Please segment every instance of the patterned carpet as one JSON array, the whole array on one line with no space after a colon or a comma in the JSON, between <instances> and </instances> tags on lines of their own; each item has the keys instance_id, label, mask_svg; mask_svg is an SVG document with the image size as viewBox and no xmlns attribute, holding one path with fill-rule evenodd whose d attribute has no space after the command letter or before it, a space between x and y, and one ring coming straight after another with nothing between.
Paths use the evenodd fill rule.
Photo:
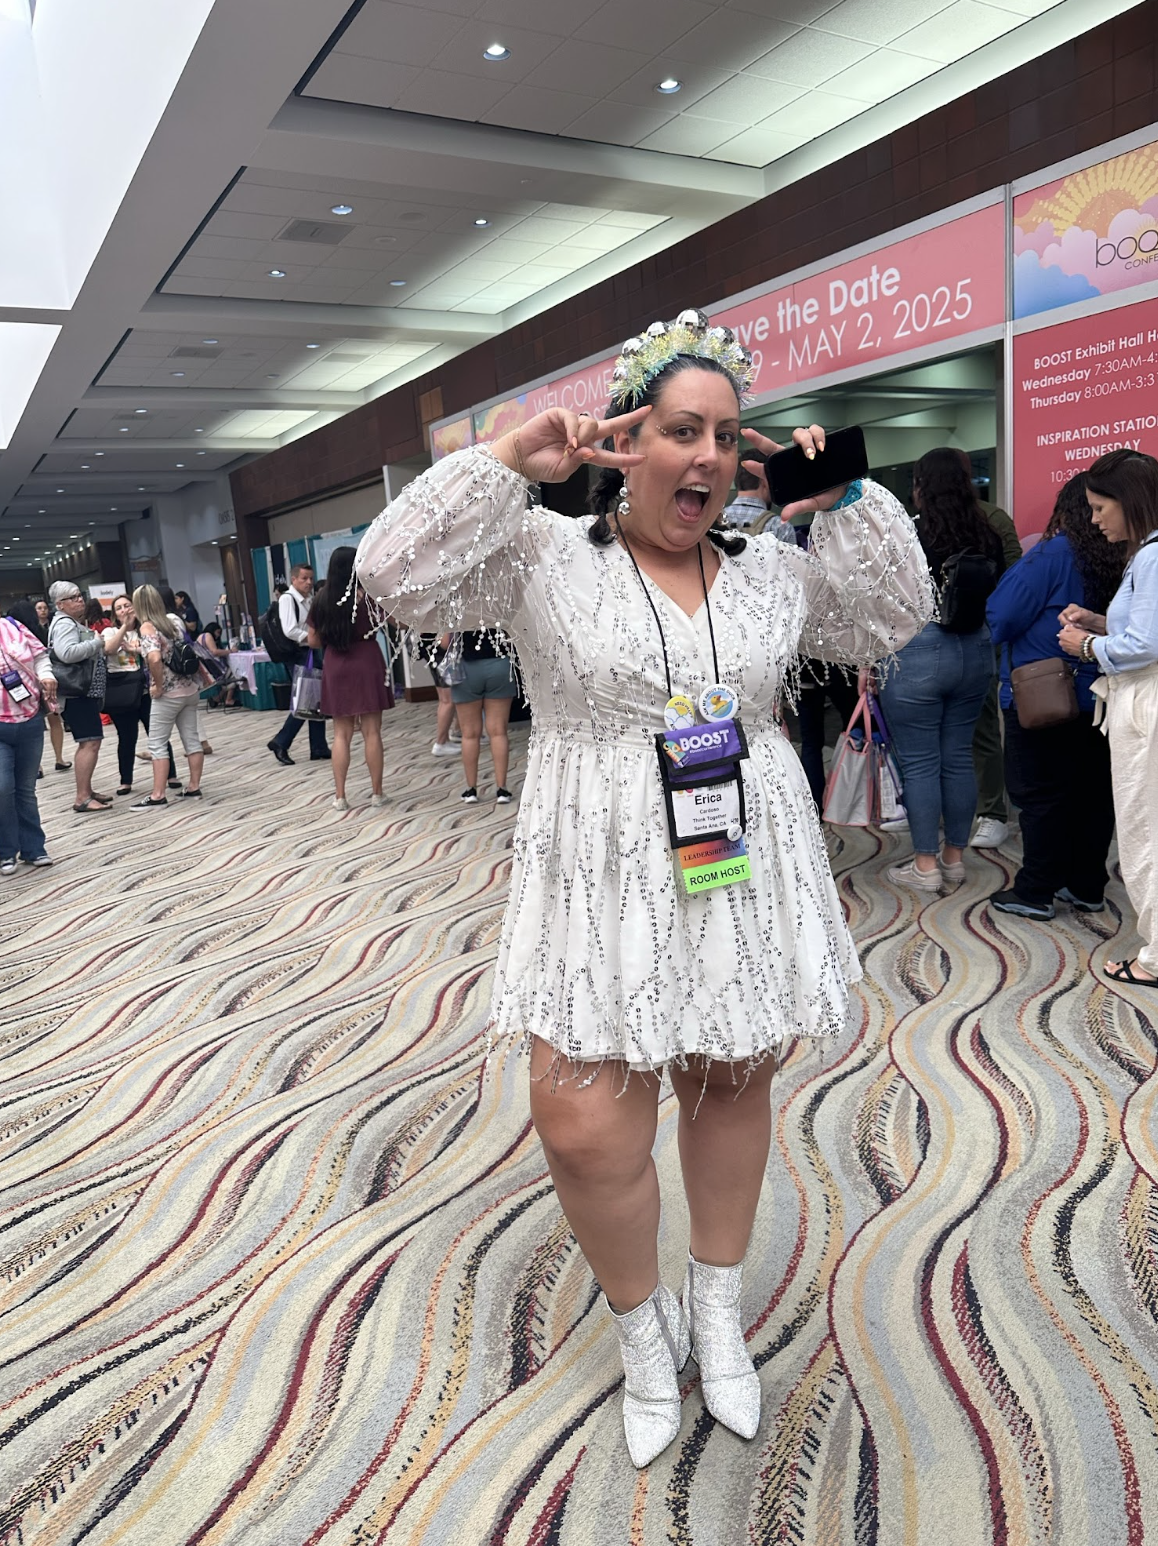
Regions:
<instances>
[{"instance_id":1,"label":"patterned carpet","mask_svg":"<svg viewBox=\"0 0 1158 1546\"><path fill-rule=\"evenodd\" d=\"M513 809L458 805L459 765L429 758L433 711L424 705L387 716L389 809L369 811L364 773L351 780L360 808L334 814L327 766L276 767L264 749L273 716L212 716L204 804L142 815L72 816L71 777L50 773L40 787L56 868L0 883L0 1541L6 1546L339 1546L388 1541L399 1546L875 1546L1138 1546L1158 1539L1158 995L1106 985L1095 969L1120 931L1121 887L1106 914L1039 925L989 914L981 902L1011 871L1003 855L973 855L962 891L928 903L883 881L899 841L855 833L832 856L867 969L860 1033L841 1045L794 1047L775 1089L775 1143L746 1283L745 1312L764 1390L764 1424L749 1446L713 1425L690 1378L679 1441L646 1473L633 1472L621 1443L616 1350L584 1264L563 1225L527 1118L523 1068L511 1061L483 1078L481 1031L507 874ZM661 1109L664 1275L677 1286L686 1242L670 1098ZM97 788L113 785L108 751Z\"/></svg>"}]
</instances>

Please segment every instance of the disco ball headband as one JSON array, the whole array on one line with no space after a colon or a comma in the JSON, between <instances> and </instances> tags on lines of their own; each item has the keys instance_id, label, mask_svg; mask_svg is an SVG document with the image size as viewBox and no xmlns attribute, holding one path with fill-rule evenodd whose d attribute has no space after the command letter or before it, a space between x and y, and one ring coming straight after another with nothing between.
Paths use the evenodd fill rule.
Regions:
<instances>
[{"instance_id":1,"label":"disco ball headband","mask_svg":"<svg viewBox=\"0 0 1158 1546\"><path fill-rule=\"evenodd\" d=\"M733 383L742 402L748 397L754 384L755 368L750 352L738 343L732 330L722 326L712 326L704 313L694 309L683 310L673 321L656 321L650 324L643 335L626 340L612 372L611 405L620 412L635 408L651 383L673 360L682 355L712 360L724 370Z\"/></svg>"}]
</instances>

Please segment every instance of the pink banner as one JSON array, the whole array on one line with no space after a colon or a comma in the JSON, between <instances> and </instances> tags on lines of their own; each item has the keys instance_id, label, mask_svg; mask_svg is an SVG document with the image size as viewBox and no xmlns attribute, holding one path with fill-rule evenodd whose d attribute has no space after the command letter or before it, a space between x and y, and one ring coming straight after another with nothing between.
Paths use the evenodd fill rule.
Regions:
<instances>
[{"instance_id":1,"label":"pink banner","mask_svg":"<svg viewBox=\"0 0 1158 1546\"><path fill-rule=\"evenodd\" d=\"M1015 338L1013 412L1014 477L1013 514L1022 537L1044 530L1060 487L1107 451L1124 446L1158 456L1158 300L1150 300L1053 325Z\"/></svg>"},{"instance_id":2,"label":"pink banner","mask_svg":"<svg viewBox=\"0 0 1158 1546\"><path fill-rule=\"evenodd\" d=\"M752 353L757 366L754 391L761 396L859 365L880 365L927 345L938 344L1004 322L1004 206L995 204L712 315L712 322L729 326Z\"/></svg>"},{"instance_id":3,"label":"pink banner","mask_svg":"<svg viewBox=\"0 0 1158 1546\"><path fill-rule=\"evenodd\" d=\"M433 429L430 438L432 460L436 461L443 457L472 444L473 433L470 415Z\"/></svg>"}]
</instances>

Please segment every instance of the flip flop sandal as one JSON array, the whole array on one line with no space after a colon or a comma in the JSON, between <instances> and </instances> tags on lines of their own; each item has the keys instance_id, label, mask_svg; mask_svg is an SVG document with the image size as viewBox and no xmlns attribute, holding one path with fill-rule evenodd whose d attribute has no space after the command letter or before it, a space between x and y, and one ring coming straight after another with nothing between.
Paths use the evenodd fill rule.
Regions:
<instances>
[{"instance_id":1,"label":"flip flop sandal","mask_svg":"<svg viewBox=\"0 0 1158 1546\"><path fill-rule=\"evenodd\" d=\"M1132 985L1158 988L1158 979L1136 977L1131 970L1135 958L1120 963L1115 971L1103 968L1103 973L1108 979L1127 983Z\"/></svg>"},{"instance_id":2,"label":"flip flop sandal","mask_svg":"<svg viewBox=\"0 0 1158 1546\"><path fill-rule=\"evenodd\" d=\"M77 813L89 813L104 812L110 809L109 805L94 799L89 800L81 803L75 803L72 808Z\"/></svg>"}]
</instances>

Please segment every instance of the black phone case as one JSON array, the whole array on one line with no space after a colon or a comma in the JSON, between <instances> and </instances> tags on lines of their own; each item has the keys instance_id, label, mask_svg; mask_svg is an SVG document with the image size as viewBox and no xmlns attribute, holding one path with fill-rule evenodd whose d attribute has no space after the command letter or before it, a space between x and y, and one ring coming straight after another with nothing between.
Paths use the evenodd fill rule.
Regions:
<instances>
[{"instance_id":1,"label":"black phone case","mask_svg":"<svg viewBox=\"0 0 1158 1546\"><path fill-rule=\"evenodd\" d=\"M819 494L868 475L867 453L863 431L858 425L827 434L824 450L810 461L797 444L766 458L766 473L772 500L781 507Z\"/></svg>"}]
</instances>

